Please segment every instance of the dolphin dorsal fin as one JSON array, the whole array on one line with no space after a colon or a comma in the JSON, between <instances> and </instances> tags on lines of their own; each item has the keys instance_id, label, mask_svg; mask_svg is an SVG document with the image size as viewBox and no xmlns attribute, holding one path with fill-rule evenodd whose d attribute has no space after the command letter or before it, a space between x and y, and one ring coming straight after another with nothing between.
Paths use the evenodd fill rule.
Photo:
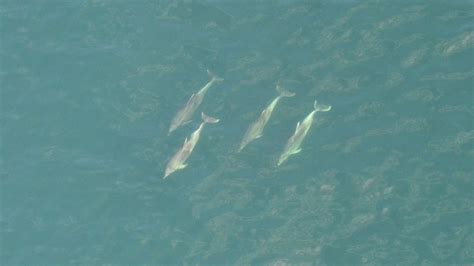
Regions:
<instances>
[{"instance_id":1,"label":"dolphin dorsal fin","mask_svg":"<svg viewBox=\"0 0 474 266\"><path fill-rule=\"evenodd\" d=\"M195 93L193 93L190 97L187 103L188 104L192 101L195 96Z\"/></svg>"},{"instance_id":2,"label":"dolphin dorsal fin","mask_svg":"<svg viewBox=\"0 0 474 266\"><path fill-rule=\"evenodd\" d=\"M297 153L301 152L301 148L299 148L291 152L291 154L299 154Z\"/></svg>"}]
</instances>

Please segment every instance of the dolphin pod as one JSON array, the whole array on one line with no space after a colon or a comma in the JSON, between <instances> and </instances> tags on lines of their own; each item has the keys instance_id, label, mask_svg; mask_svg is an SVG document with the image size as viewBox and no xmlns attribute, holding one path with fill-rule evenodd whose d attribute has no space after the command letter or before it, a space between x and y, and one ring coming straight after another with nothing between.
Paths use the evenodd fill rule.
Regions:
<instances>
[{"instance_id":1,"label":"dolphin pod","mask_svg":"<svg viewBox=\"0 0 474 266\"><path fill-rule=\"evenodd\" d=\"M321 112L327 112L331 110L331 105L321 105L315 100L313 105L314 109L301 121L297 123L295 131L288 140L278 160L276 165L279 166L285 162L289 157L298 153L302 150L301 146L313 123L316 113ZM203 112L201 112L202 121L198 128L187 138L184 141L183 145L168 162L165 171L163 180L176 171L183 169L187 166L186 161L190 156L199 140L201 132L206 124L211 123L218 123L219 119L207 115ZM254 122L250 124L241 141L237 152L241 152L249 143L261 137L274 109L282 98L295 96L295 93L288 91L277 84L276 89L278 94L268 106L261 112L259 117ZM179 110L172 120L168 133L169 136L175 130L191 121L193 115L202 102L206 92L211 87L216 83L225 80L213 74L208 70L207 72L211 77L210 81L196 93L192 94L185 106Z\"/></svg>"}]
</instances>

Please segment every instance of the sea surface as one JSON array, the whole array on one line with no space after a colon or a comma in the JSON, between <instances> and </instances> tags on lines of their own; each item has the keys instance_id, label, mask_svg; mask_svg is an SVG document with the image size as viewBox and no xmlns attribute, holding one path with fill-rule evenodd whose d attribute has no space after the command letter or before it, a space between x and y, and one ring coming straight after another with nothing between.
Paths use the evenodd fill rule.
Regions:
<instances>
[{"instance_id":1,"label":"sea surface","mask_svg":"<svg viewBox=\"0 0 474 266\"><path fill-rule=\"evenodd\" d=\"M474 264L474 4L472 0L438 1L331 1L235 0L163 1L129 0L0 0L0 58L1 120L0 265L470 265ZM300 151L277 168L276 162L297 123L312 111L314 101L333 106L330 112L318 112ZM163 179L166 163L201 122L200 112L219 118L219 123L206 125L186 167ZM253 141L241 153L236 152L247 128L278 94L274 87L278 84L297 95L279 101L260 139ZM209 79L208 69L226 80L210 88L192 120L168 136L171 119Z\"/></svg>"}]
</instances>

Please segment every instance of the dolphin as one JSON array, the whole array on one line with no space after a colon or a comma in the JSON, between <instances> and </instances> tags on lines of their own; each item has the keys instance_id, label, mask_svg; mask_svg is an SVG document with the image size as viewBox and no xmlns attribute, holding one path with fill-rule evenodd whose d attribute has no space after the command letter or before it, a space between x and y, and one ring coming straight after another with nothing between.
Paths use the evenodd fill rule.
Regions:
<instances>
[{"instance_id":1,"label":"dolphin","mask_svg":"<svg viewBox=\"0 0 474 266\"><path fill-rule=\"evenodd\" d=\"M205 124L210 123L215 123L219 122L219 119L212 117L208 116L201 112L202 121L203 120L197 130L192 133L190 137L185 139L184 143L181 149L177 151L175 155L171 158L167 165L163 179L167 178L170 174L176 171L184 168L187 166L185 162L191 154L200 137L201 132Z\"/></svg>"},{"instance_id":2,"label":"dolphin","mask_svg":"<svg viewBox=\"0 0 474 266\"><path fill-rule=\"evenodd\" d=\"M211 80L202 88L196 93L192 94L185 106L176 114L172 120L169 130L168 135L170 135L173 131L182 126L190 122L193 115L202 102L205 95L209 88L210 88L216 83L225 80L215 75L207 69L208 74L211 76Z\"/></svg>"},{"instance_id":3,"label":"dolphin","mask_svg":"<svg viewBox=\"0 0 474 266\"><path fill-rule=\"evenodd\" d=\"M260 138L265 127L271 116L274 109L281 98L286 97L292 97L296 94L286 90L278 85L277 84L276 89L279 94L261 113L257 120L252 123L247 130L240 144L238 151L239 152L248 144L254 140Z\"/></svg>"},{"instance_id":4,"label":"dolphin","mask_svg":"<svg viewBox=\"0 0 474 266\"><path fill-rule=\"evenodd\" d=\"M301 150L300 146L312 125L314 117L317 112L326 112L331 110L331 105L318 105L316 99L314 102L314 109L302 122L298 122L294 133L289 139L286 144L284 149L278 161L277 165L279 166L284 162L292 155L299 153Z\"/></svg>"}]
</instances>

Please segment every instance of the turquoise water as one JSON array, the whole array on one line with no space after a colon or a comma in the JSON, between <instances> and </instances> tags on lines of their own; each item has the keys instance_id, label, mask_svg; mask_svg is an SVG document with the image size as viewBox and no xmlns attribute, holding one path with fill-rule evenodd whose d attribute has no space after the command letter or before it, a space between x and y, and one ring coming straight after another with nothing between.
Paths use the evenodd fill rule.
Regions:
<instances>
[{"instance_id":1,"label":"turquoise water","mask_svg":"<svg viewBox=\"0 0 474 266\"><path fill-rule=\"evenodd\" d=\"M312 1L148 1L142 0L0 1L1 163L0 262L4 265L224 265L461 265L474 264L473 102L474 10L472 1ZM333 106L331 112L319 113L302 146L302 151L277 168L277 159L299 120L312 111L314 99ZM186 168L162 180L166 163L200 123L200 111L221 119L220 123L206 126ZM240 154L235 152L247 127L277 94L274 87L278 83L297 94L278 103L262 137L249 144ZM171 119L190 97L208 81L207 68L226 79L209 90L193 121L167 136Z\"/></svg>"}]
</instances>

